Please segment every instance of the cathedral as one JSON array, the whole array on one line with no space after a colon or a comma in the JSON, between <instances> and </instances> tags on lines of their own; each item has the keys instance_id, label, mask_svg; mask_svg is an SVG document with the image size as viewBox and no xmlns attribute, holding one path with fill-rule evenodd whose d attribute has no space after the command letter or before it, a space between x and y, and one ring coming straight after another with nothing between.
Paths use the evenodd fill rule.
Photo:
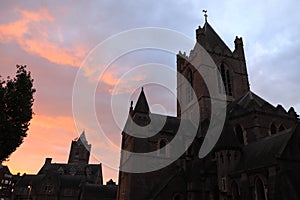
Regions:
<instances>
[{"instance_id":1,"label":"cathedral","mask_svg":"<svg viewBox=\"0 0 300 200\"><path fill-rule=\"evenodd\" d=\"M170 149L166 148L176 135L180 123L192 123L193 113L193 105L198 105L201 115L197 134L188 148L179 158L167 166L158 170L142 173L125 172L120 170L117 200L232 200L300 200L300 126L298 116L293 108L286 110L280 105L274 106L250 90L242 37L236 37L234 41L235 45L233 51L225 44L206 19L204 25L196 29L196 40L208 53L217 67L220 74L226 98L226 117L224 127L216 144L210 152L204 158L199 158L198 153L205 138L211 117L211 98L203 77L198 72L190 62L193 51L188 55L179 52L177 56L177 72L186 78L195 93L196 98L192 98L177 76L177 116L162 116L151 112L147 99L147 91L142 89L135 105L130 107L129 115L122 134L122 149L127 151L140 153L158 150L158 156L162 159L167 159ZM130 134L133 123L146 127L151 121L162 117L166 117L166 121L163 127L153 136L146 138L140 138L134 137ZM120 168L129 160L124 151L121 155Z\"/></svg>"}]
</instances>

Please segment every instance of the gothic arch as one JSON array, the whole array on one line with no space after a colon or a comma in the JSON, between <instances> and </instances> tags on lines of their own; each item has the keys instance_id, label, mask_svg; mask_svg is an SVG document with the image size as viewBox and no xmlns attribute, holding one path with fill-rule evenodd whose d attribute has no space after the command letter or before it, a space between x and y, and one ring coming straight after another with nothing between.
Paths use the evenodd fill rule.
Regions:
<instances>
[{"instance_id":1,"label":"gothic arch","mask_svg":"<svg viewBox=\"0 0 300 200\"><path fill-rule=\"evenodd\" d=\"M172 200L183 200L184 199L182 194L180 193L175 193L173 196Z\"/></svg>"},{"instance_id":2,"label":"gothic arch","mask_svg":"<svg viewBox=\"0 0 300 200\"><path fill-rule=\"evenodd\" d=\"M168 140L164 138L161 138L158 142L157 146L158 152L159 155L163 156L167 156L168 154L168 150L167 143L168 145Z\"/></svg>"},{"instance_id":3,"label":"gothic arch","mask_svg":"<svg viewBox=\"0 0 300 200\"><path fill-rule=\"evenodd\" d=\"M245 134L244 127L243 129L242 125L238 124L237 123L234 129L235 133L235 134L237 138L241 145L242 143L243 145L246 144Z\"/></svg>"},{"instance_id":4,"label":"gothic arch","mask_svg":"<svg viewBox=\"0 0 300 200\"><path fill-rule=\"evenodd\" d=\"M220 65L219 70L224 86L224 88L226 95L231 96L233 96L233 74L229 67L228 66L225 62L222 62ZM220 82L219 83L220 85Z\"/></svg>"},{"instance_id":5,"label":"gothic arch","mask_svg":"<svg viewBox=\"0 0 300 200\"><path fill-rule=\"evenodd\" d=\"M258 200L267 200L266 190L265 189L265 185L263 179L261 177L257 176L255 180L255 199Z\"/></svg>"},{"instance_id":6,"label":"gothic arch","mask_svg":"<svg viewBox=\"0 0 300 200\"><path fill-rule=\"evenodd\" d=\"M277 127L273 121L270 125L270 135L273 135L277 133Z\"/></svg>"},{"instance_id":7,"label":"gothic arch","mask_svg":"<svg viewBox=\"0 0 300 200\"><path fill-rule=\"evenodd\" d=\"M284 131L286 129L284 125L282 124L281 123L278 129L279 132Z\"/></svg>"},{"instance_id":8,"label":"gothic arch","mask_svg":"<svg viewBox=\"0 0 300 200\"><path fill-rule=\"evenodd\" d=\"M186 78L189 84L189 85L186 86L186 102L188 103L193 100L193 93L194 81L194 77L193 72L189 67L186 72Z\"/></svg>"},{"instance_id":9,"label":"gothic arch","mask_svg":"<svg viewBox=\"0 0 300 200\"><path fill-rule=\"evenodd\" d=\"M239 186L236 181L232 181L231 188L232 196L232 200L240 200L240 193Z\"/></svg>"}]
</instances>

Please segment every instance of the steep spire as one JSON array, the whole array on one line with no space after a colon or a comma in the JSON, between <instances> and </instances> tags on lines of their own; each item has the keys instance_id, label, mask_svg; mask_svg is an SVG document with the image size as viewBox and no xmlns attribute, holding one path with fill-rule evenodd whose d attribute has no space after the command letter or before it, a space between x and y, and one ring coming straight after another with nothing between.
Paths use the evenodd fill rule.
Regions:
<instances>
[{"instance_id":1,"label":"steep spire","mask_svg":"<svg viewBox=\"0 0 300 200\"><path fill-rule=\"evenodd\" d=\"M138 99L136 105L134 109L135 112L147 113L147 115L150 111L146 97L142 86L142 89Z\"/></svg>"},{"instance_id":2,"label":"steep spire","mask_svg":"<svg viewBox=\"0 0 300 200\"><path fill-rule=\"evenodd\" d=\"M79 142L80 142L87 148L90 148L90 146L87 141L85 134L85 130L84 129L80 136L77 140ZM87 149L89 150L91 149Z\"/></svg>"}]
</instances>

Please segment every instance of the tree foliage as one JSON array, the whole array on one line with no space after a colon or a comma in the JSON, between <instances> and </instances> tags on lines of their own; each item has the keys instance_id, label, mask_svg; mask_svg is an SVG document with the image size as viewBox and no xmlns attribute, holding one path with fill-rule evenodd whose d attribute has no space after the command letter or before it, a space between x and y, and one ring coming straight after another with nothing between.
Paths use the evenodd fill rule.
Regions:
<instances>
[{"instance_id":1,"label":"tree foliage","mask_svg":"<svg viewBox=\"0 0 300 200\"><path fill-rule=\"evenodd\" d=\"M27 136L27 133L33 113L32 108L34 100L33 97L35 90L33 87L33 80L30 72L26 70L26 65L17 65L17 70L15 78L7 78L7 80L0 80L0 163L5 160L22 144L23 138Z\"/></svg>"}]
</instances>

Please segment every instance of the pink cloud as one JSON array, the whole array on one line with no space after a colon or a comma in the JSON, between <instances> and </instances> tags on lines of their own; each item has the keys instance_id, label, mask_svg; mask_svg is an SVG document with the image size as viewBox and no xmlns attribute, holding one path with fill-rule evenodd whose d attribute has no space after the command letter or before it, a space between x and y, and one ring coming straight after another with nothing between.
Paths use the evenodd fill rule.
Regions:
<instances>
[{"instance_id":1,"label":"pink cloud","mask_svg":"<svg viewBox=\"0 0 300 200\"><path fill-rule=\"evenodd\" d=\"M43 164L46 157L52 157L55 162L66 162L68 158L68 155L71 141L77 136L75 129L74 123L72 117L64 116L55 116L55 117L43 115L35 115L31 121L30 129L29 130L28 135L24 140L23 144L10 156L8 164L10 168L13 173L19 172L24 173L37 173L40 168Z\"/></svg>"},{"instance_id":2,"label":"pink cloud","mask_svg":"<svg viewBox=\"0 0 300 200\"><path fill-rule=\"evenodd\" d=\"M63 41L63 37L60 31L59 27L53 25L56 19L52 16L47 9L42 8L35 12L18 9L14 10L20 14L20 18L13 22L5 24L0 24L0 40L3 42L9 42L14 41L18 43L22 49L28 53L33 55L37 55L50 61L54 63L73 66L79 67L87 51L85 47L79 46L65 47ZM54 36L55 40L52 40Z\"/></svg>"}]
</instances>

